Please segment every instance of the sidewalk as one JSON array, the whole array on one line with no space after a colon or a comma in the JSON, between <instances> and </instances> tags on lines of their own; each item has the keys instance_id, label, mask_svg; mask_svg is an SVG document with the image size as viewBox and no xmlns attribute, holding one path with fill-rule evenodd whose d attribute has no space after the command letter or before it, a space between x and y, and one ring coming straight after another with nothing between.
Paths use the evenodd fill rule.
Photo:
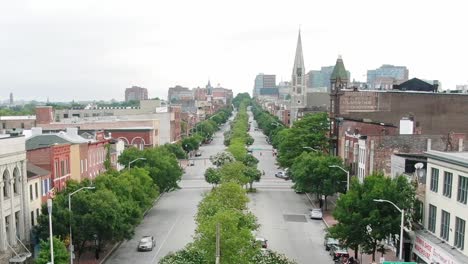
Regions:
<instances>
[{"instance_id":1,"label":"sidewalk","mask_svg":"<svg viewBox=\"0 0 468 264\"><path fill-rule=\"evenodd\" d=\"M327 210L323 210L323 221L327 228L336 225L338 222L332 215L334 209L336 205L336 201L337 197L333 196L331 197L327 197ZM361 264L369 264L373 263L372 260L372 255L362 254L362 257L358 252L358 258ZM395 252L389 250L384 256L385 261L398 261L398 257L397 257ZM312 194L306 194L306 195L313 208L319 208L319 201L315 199ZM375 256L376 260L375 263L380 263L381 253L376 252ZM350 249L348 251L350 256L354 257L354 251ZM325 208L325 205L322 207Z\"/></svg>"}]
</instances>

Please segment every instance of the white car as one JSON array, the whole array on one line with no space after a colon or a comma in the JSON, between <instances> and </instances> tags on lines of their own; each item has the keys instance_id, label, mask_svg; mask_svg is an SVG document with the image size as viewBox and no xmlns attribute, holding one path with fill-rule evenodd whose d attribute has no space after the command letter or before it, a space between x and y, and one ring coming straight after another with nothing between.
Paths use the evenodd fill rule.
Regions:
<instances>
[{"instance_id":1,"label":"white car","mask_svg":"<svg viewBox=\"0 0 468 264\"><path fill-rule=\"evenodd\" d=\"M156 244L153 236L143 236L138 245L137 251L152 251Z\"/></svg>"},{"instance_id":2,"label":"white car","mask_svg":"<svg viewBox=\"0 0 468 264\"><path fill-rule=\"evenodd\" d=\"M275 177L276 177L287 180L288 178L289 180L289 178L286 173L287 172L281 171L279 171L275 173Z\"/></svg>"},{"instance_id":3,"label":"white car","mask_svg":"<svg viewBox=\"0 0 468 264\"><path fill-rule=\"evenodd\" d=\"M310 218L313 219L321 219L323 218L323 214L321 209L311 209L310 214Z\"/></svg>"},{"instance_id":4,"label":"white car","mask_svg":"<svg viewBox=\"0 0 468 264\"><path fill-rule=\"evenodd\" d=\"M258 243L261 247L263 249L267 249L267 241L269 241L262 237L256 237L255 239L256 243Z\"/></svg>"}]
</instances>

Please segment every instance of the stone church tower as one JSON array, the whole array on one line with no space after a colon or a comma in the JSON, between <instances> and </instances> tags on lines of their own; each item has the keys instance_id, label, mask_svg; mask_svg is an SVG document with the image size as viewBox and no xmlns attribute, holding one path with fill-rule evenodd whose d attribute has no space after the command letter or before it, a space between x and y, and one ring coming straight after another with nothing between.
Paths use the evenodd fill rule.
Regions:
<instances>
[{"instance_id":1,"label":"stone church tower","mask_svg":"<svg viewBox=\"0 0 468 264\"><path fill-rule=\"evenodd\" d=\"M299 113L301 108L305 108L306 104L306 94L307 90L306 86L305 71L303 55L301 39L301 34L299 30L299 32L295 57L293 69L292 73L291 86L291 103L290 114L291 126L293 122L300 118Z\"/></svg>"}]
</instances>

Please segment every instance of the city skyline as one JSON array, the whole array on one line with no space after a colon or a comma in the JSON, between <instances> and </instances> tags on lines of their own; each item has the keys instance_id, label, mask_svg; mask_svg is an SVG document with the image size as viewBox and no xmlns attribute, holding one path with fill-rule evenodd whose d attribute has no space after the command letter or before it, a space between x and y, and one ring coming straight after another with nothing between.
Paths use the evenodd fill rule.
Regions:
<instances>
[{"instance_id":1,"label":"city skyline","mask_svg":"<svg viewBox=\"0 0 468 264\"><path fill-rule=\"evenodd\" d=\"M301 29L305 68L311 70L334 63L338 55L342 55L347 69L352 73L350 78L365 82L367 70L377 68L384 64L408 66L411 77L440 81L443 89L455 89L455 85L467 83L468 78L461 65L468 57L462 46L466 37L457 32L463 32L463 7L461 2L449 5L430 1L393 1L386 5L365 1L351 3L338 1L313 4L305 1L277 4L265 1L226 3L211 1L155 4L150 1L132 5L112 1L64 3L60 1L20 2L5 3L0 12L0 27L4 33L0 38L0 55L3 59L0 101L8 100L11 91L17 100L64 101L95 99L99 100L124 99L124 88L135 86L147 87L149 97L166 98L167 89L176 85L192 88L205 85L209 80L235 92L252 92L254 78L260 72L277 75L277 81L290 81L298 30ZM259 12L266 6L269 12Z\"/></svg>"}]
</instances>

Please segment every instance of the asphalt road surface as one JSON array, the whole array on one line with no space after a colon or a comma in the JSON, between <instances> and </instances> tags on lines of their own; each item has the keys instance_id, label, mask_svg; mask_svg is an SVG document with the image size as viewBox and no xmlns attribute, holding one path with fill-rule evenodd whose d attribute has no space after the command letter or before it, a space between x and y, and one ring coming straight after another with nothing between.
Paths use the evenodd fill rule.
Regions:
<instances>
[{"instance_id":1,"label":"asphalt road surface","mask_svg":"<svg viewBox=\"0 0 468 264\"><path fill-rule=\"evenodd\" d=\"M265 171L265 175L261 179L260 183L254 183L254 187L258 190L254 193L249 194L250 201L249 206L250 210L256 215L261 226L256 235L267 239L269 248L275 251L285 254L288 258L293 259L300 264L313 263L322 264L333 263L331 256L324 249L323 243L325 234L325 224L320 220L311 220L308 215L311 206L308 200L304 194L297 194L291 189L292 183L275 177L275 172L280 170L272 153L272 147L266 142L266 138L261 131L255 131L254 128L258 126L254 120L252 120L250 135L255 139L254 143L251 147L254 149L253 154L259 160L258 169Z\"/></svg>"},{"instance_id":2,"label":"asphalt road surface","mask_svg":"<svg viewBox=\"0 0 468 264\"><path fill-rule=\"evenodd\" d=\"M267 238L269 248L284 254L300 263L333 263L330 257L323 247L324 225L321 220L309 220L308 215L310 205L305 195L296 194L291 188L292 182L274 177L274 173L278 170L271 146L266 142L265 137L260 131L254 131L256 122L252 120L251 135L255 138L253 155L259 159L259 169L266 172L259 183L253 183L258 192L249 194L250 199L249 208L257 216L261 226L256 235ZM195 161L195 166L185 167L185 172L180 183L181 189L176 191L164 194L146 216L140 225L136 228L134 238L123 242L106 262L114 264L153 264L169 253L179 250L192 241L195 228L194 216L203 193L209 191L211 186L205 182L203 173L211 164L208 157L226 149L223 143L223 132L229 127L225 124L221 131L216 133L211 144L201 146L202 157L190 157ZM138 242L143 235L153 235L156 240L156 247L151 252L137 252Z\"/></svg>"}]
</instances>

